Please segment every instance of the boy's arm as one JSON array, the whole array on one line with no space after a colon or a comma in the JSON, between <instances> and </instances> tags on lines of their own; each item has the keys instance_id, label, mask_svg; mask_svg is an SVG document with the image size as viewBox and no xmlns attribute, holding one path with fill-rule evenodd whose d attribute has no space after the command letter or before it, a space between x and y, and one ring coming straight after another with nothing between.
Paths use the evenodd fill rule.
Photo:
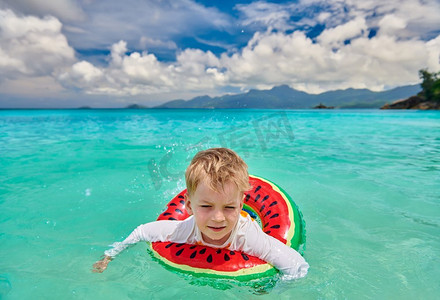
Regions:
<instances>
[{"instance_id":1,"label":"boy's arm","mask_svg":"<svg viewBox=\"0 0 440 300\"><path fill-rule=\"evenodd\" d=\"M301 255L297 251L271 236L270 236L263 232L259 226L255 221L251 221L247 231L246 230L245 242L243 246L243 251L264 260L272 265L286 275L293 279L304 277L308 271L309 265Z\"/></svg>"},{"instance_id":2,"label":"boy's arm","mask_svg":"<svg viewBox=\"0 0 440 300\"><path fill-rule=\"evenodd\" d=\"M122 242L117 242L112 244L112 248L105 251L104 253L104 257L93 265L94 269L91 271L101 273L106 269L109 262L117 255L129 246L135 244L140 241L156 242L159 241L174 241L178 242L187 238L192 224L187 221L188 219L184 221L167 221L169 220L151 222L139 226Z\"/></svg>"},{"instance_id":3,"label":"boy's arm","mask_svg":"<svg viewBox=\"0 0 440 300\"><path fill-rule=\"evenodd\" d=\"M107 267L108 263L113 259L109 256L103 256L105 257L95 263L93 266L92 272L98 273L102 273Z\"/></svg>"},{"instance_id":4,"label":"boy's arm","mask_svg":"<svg viewBox=\"0 0 440 300\"><path fill-rule=\"evenodd\" d=\"M269 238L269 242L271 250L268 254L265 260L269 262L284 274L289 276L291 279L295 279L304 277L307 273L309 268L309 264L305 260L296 250L286 245L277 239L270 236L266 236Z\"/></svg>"}]
</instances>

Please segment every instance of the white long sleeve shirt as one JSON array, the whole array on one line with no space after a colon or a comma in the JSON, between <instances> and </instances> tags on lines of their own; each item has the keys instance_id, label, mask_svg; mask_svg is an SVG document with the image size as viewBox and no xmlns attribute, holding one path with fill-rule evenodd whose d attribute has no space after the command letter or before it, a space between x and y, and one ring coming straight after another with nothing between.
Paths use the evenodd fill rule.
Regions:
<instances>
[{"instance_id":1,"label":"white long sleeve shirt","mask_svg":"<svg viewBox=\"0 0 440 300\"><path fill-rule=\"evenodd\" d=\"M192 216L182 221L171 221L165 220L148 223L138 226L122 243L114 243L112 248L104 252L106 256L114 257L128 246L136 243L140 241L157 242L163 242L168 241L178 243L196 244L198 243L215 248L227 248L234 251L241 251L250 255L255 256L269 263L286 275L293 279L304 277L307 273L309 266L302 256L296 251L275 238L264 233L258 224L252 220L250 216L245 217L241 216L238 221L228 240L222 245L213 245L205 242L202 237L201 233L195 223L194 217Z\"/></svg>"}]
</instances>

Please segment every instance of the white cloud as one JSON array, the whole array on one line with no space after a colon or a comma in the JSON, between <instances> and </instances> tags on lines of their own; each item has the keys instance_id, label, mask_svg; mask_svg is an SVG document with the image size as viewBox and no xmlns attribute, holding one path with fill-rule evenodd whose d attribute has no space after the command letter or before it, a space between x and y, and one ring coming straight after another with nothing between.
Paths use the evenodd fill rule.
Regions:
<instances>
[{"instance_id":1,"label":"white cloud","mask_svg":"<svg viewBox=\"0 0 440 300\"><path fill-rule=\"evenodd\" d=\"M83 21L85 18L85 14L77 0L58 0L54 1L40 0L3 0L5 4L9 7L17 11L27 14L36 15L42 17L49 15L53 16L64 21Z\"/></svg>"},{"instance_id":2,"label":"white cloud","mask_svg":"<svg viewBox=\"0 0 440 300\"><path fill-rule=\"evenodd\" d=\"M399 37L404 38L409 38L417 36L425 40L430 39L438 35L440 27L440 19L438 16L440 12L440 2L437 0L397 0L393 1L365 0L360 1L356 0L302 0L295 3L286 3L278 4L261 1L255 2L248 4L242 4L235 6L241 13L241 21L243 25L253 24L273 27L280 30L309 28L319 24L325 24L326 28L333 28L351 21L355 19L364 19L369 28L379 26L379 22L387 15L392 15L396 18L392 21L400 20L400 25L404 23L406 26L397 32Z\"/></svg>"},{"instance_id":3,"label":"white cloud","mask_svg":"<svg viewBox=\"0 0 440 300\"><path fill-rule=\"evenodd\" d=\"M219 59L210 52L206 52L196 49L188 49L180 53L174 63L167 63L159 62L154 54L146 52L133 52L127 55L127 42L120 41L112 46L108 68L98 68L85 61L74 64L70 70L59 74L58 78L64 86L80 88L91 94L132 95L137 95L157 93L168 93L211 90L221 86L225 81L224 75L218 71Z\"/></svg>"},{"instance_id":4,"label":"white cloud","mask_svg":"<svg viewBox=\"0 0 440 300\"><path fill-rule=\"evenodd\" d=\"M426 67L434 71L440 71L440 35L436 37L438 38L433 39L426 43L427 51L428 51L428 55Z\"/></svg>"},{"instance_id":5,"label":"white cloud","mask_svg":"<svg viewBox=\"0 0 440 300\"><path fill-rule=\"evenodd\" d=\"M319 14L316 19L319 23L323 23L331 17L331 14L328 12L323 12Z\"/></svg>"},{"instance_id":6,"label":"white cloud","mask_svg":"<svg viewBox=\"0 0 440 300\"><path fill-rule=\"evenodd\" d=\"M177 47L176 43L170 40L153 39L153 38L142 36L140 40L140 47L144 49L150 48L156 48L173 49L177 49Z\"/></svg>"},{"instance_id":7,"label":"white cloud","mask_svg":"<svg viewBox=\"0 0 440 300\"><path fill-rule=\"evenodd\" d=\"M244 87L255 86L262 83L276 85L283 83L312 92L320 92L331 89L350 88L368 88L380 90L387 86L410 84L418 82L418 70L423 67L427 67L431 70L440 70L440 65L438 59L440 55L440 48L438 44L440 37L428 42L417 40L405 41L399 40L392 36L380 35L370 39L362 35L353 38L350 44L340 44L334 49L335 44L327 41L341 40L352 35L356 30L345 36L345 31L335 34L335 39L328 38L328 31L323 31L324 38L318 37L317 41L326 40L322 43L313 41L302 33L298 31L290 35L275 33L256 34L249 44L241 52L229 57L225 56L221 58L227 69L226 75L230 78L230 84L234 84Z\"/></svg>"},{"instance_id":8,"label":"white cloud","mask_svg":"<svg viewBox=\"0 0 440 300\"><path fill-rule=\"evenodd\" d=\"M107 0L103 1L87 0L2 0L0 4L0 9L10 8L19 14L32 15L43 17L50 15L62 21L65 25L63 29L71 45L76 49L100 49L107 48L116 41L123 39L133 48L152 49L175 49L172 39L183 36L192 37L208 33L212 30L230 31L232 26L232 17L211 6L205 6L195 1L189 0Z\"/></svg>"},{"instance_id":9,"label":"white cloud","mask_svg":"<svg viewBox=\"0 0 440 300\"><path fill-rule=\"evenodd\" d=\"M90 63L86 61L81 61L74 64L71 69L69 73L64 73L60 75L60 79L63 81L73 80L77 81L77 86L83 87L87 87L87 84L93 82L95 83L101 79L104 73L98 68L94 66Z\"/></svg>"},{"instance_id":10,"label":"white cloud","mask_svg":"<svg viewBox=\"0 0 440 300\"><path fill-rule=\"evenodd\" d=\"M271 28L281 29L286 30L291 27L289 24L290 13L289 8L292 7L291 5L270 3L262 1L259 1L248 4L238 4L234 7L242 14L242 26L263 26Z\"/></svg>"},{"instance_id":11,"label":"white cloud","mask_svg":"<svg viewBox=\"0 0 440 300\"><path fill-rule=\"evenodd\" d=\"M20 97L36 97L49 98L59 94L63 92L63 87L56 81L54 77L50 76L38 76L36 77L30 77L15 79L6 79L0 83L0 90L3 94L12 95Z\"/></svg>"},{"instance_id":12,"label":"white cloud","mask_svg":"<svg viewBox=\"0 0 440 300\"><path fill-rule=\"evenodd\" d=\"M51 82L46 78L55 78L66 89L90 94L126 97L142 96L159 98L163 95L215 94L227 88L249 89L284 84L310 92L321 92L327 90L353 87L380 90L386 87L415 83L419 82L418 69L425 68L434 71L440 71L440 35L434 29L440 22L432 16L440 14L440 7L430 0L423 4L415 0L400 0L401 8L373 0L357 1L345 1L349 11L341 10L342 2L328 0L328 10L302 21L313 23L326 22L326 28L315 38L307 38L306 29L298 29L288 34L281 30L263 30L254 34L245 47L224 53L219 58L210 52L197 49L177 50L171 39L141 31L152 23L152 28L165 27L168 35L192 29L199 23L192 20L198 13L218 19L208 24L219 27L226 26L224 20L216 10L208 10L190 1L176 2L164 1L165 7L158 1L152 1L147 20L137 20L133 23L124 23L126 12L115 13L122 4L113 2L111 10L117 18L109 24L103 10L89 24L97 25L89 39L109 25L101 43L105 43L112 39L111 51L107 59L107 64L94 64L86 59L78 60L62 32L62 23L55 17L20 16L9 10L0 10L0 82L14 82L15 87L20 87L18 78L25 78L28 87L34 86L28 78L43 78L46 83ZM280 29L295 26L301 22L289 23L293 12L303 7L312 11L317 1L302 2L290 6L257 2L242 21ZM151 51L130 51L139 45L143 48L154 47L176 49L176 60L167 62L160 61ZM70 31L79 37L89 30L85 27L77 26ZM172 17L177 19L177 24L191 22L184 28L170 28ZM114 38L130 31L133 42L119 40ZM183 3L190 5L188 16L180 15ZM376 36L369 38L368 33L373 27L378 31ZM433 25L420 17L423 12ZM405 15L411 8L415 11L411 16ZM99 2L92 2L88 5L105 5ZM166 6L171 13L163 17L166 11ZM238 6L243 10L248 6Z\"/></svg>"},{"instance_id":13,"label":"white cloud","mask_svg":"<svg viewBox=\"0 0 440 300\"><path fill-rule=\"evenodd\" d=\"M50 75L58 69L71 64L74 60L74 50L68 45L67 40L61 32L62 25L55 17L47 17L41 18L30 16L20 17L10 10L0 10L0 79L11 78L15 78L18 76L41 76Z\"/></svg>"},{"instance_id":14,"label":"white cloud","mask_svg":"<svg viewBox=\"0 0 440 300\"><path fill-rule=\"evenodd\" d=\"M333 89L354 88L368 88L381 91L384 87L417 83L418 79L418 69L427 67L431 70L440 70L438 58L440 54L440 36L428 42L417 40L400 40L391 35L382 34L370 39L362 33L365 23L358 19L352 27L339 26L333 31L325 31L314 41L306 36L303 32L297 31L291 34L277 33L256 33L246 47L232 55L224 54L218 58L210 52L206 52L196 49L187 49L179 54L175 62L166 63L158 61L154 55L148 52L127 54L126 42L120 41L112 46L111 58L108 68L100 69L84 62L78 63L67 73L58 78L66 85L79 87L93 94L134 95L157 93L176 93L180 91L206 93L227 86L239 87L243 89L284 84L310 92L320 92ZM349 44L341 43L348 38L352 40Z\"/></svg>"},{"instance_id":15,"label":"white cloud","mask_svg":"<svg viewBox=\"0 0 440 300\"><path fill-rule=\"evenodd\" d=\"M122 64L123 58L126 52L128 51L126 42L121 40L117 43L113 44L111 48L111 59L112 57L111 63L114 65L118 66Z\"/></svg>"},{"instance_id":16,"label":"white cloud","mask_svg":"<svg viewBox=\"0 0 440 300\"><path fill-rule=\"evenodd\" d=\"M322 44L333 46L341 45L344 41L349 40L356 37L365 35L367 32L367 25L364 18L358 18L336 27L324 30L318 37L317 40Z\"/></svg>"},{"instance_id":17,"label":"white cloud","mask_svg":"<svg viewBox=\"0 0 440 300\"><path fill-rule=\"evenodd\" d=\"M231 24L231 18L214 7L206 7L194 1L186 0L150 0L146 1L132 0L121 1L117 0L107 0L105 1L93 1L89 3L83 3L82 7L87 16L83 22L69 23L67 35L71 43L75 48L88 49L96 49L107 48L118 40L124 40L132 48L150 49L155 48L174 49L173 38L187 36L191 37L208 33L213 30L224 31L230 30Z\"/></svg>"}]
</instances>

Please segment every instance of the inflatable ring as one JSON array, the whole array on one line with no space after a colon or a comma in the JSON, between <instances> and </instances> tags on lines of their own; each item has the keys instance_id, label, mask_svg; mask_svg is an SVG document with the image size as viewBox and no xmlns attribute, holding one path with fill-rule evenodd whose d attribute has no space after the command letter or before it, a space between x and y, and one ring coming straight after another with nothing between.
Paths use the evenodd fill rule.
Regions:
<instances>
[{"instance_id":1,"label":"inflatable ring","mask_svg":"<svg viewBox=\"0 0 440 300\"><path fill-rule=\"evenodd\" d=\"M271 276L278 272L273 266L260 259L238 251L233 251L226 249L217 249L201 245L181 244L170 242L152 242L151 247L153 255L167 266L182 272L200 276L227 278L232 278L243 281L259 277ZM265 179L251 175L249 180L252 187L250 191L244 194L244 202L242 214L249 213L262 227L263 231L291 247L297 250L305 243L305 231L302 216L298 208L289 196L277 185ZM164 212L160 214L157 220L183 220L190 216L184 206L185 189L172 199Z\"/></svg>"}]
</instances>

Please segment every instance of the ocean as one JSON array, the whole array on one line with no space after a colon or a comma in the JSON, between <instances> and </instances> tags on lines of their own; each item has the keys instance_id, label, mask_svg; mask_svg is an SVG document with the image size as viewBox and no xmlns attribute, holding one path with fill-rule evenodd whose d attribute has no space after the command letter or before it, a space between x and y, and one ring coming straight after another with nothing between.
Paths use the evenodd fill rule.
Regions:
<instances>
[{"instance_id":1,"label":"ocean","mask_svg":"<svg viewBox=\"0 0 440 300\"><path fill-rule=\"evenodd\" d=\"M223 298L246 299L412 299L416 298L435 299L440 293L440 270L438 262L440 247L440 111L319 110L156 110L0 110L0 299L212 299ZM92 265L113 242L121 241L138 225L155 220L172 197L185 187L184 172L193 155L203 149L222 146L232 148L248 163L250 173L270 179L289 193L299 207L306 223L306 246L303 254L310 266L308 276L295 281L288 281L279 276L242 283L231 280L208 280L170 271L151 257L146 243L139 243L120 254L102 274L91 273Z\"/></svg>"}]
</instances>

